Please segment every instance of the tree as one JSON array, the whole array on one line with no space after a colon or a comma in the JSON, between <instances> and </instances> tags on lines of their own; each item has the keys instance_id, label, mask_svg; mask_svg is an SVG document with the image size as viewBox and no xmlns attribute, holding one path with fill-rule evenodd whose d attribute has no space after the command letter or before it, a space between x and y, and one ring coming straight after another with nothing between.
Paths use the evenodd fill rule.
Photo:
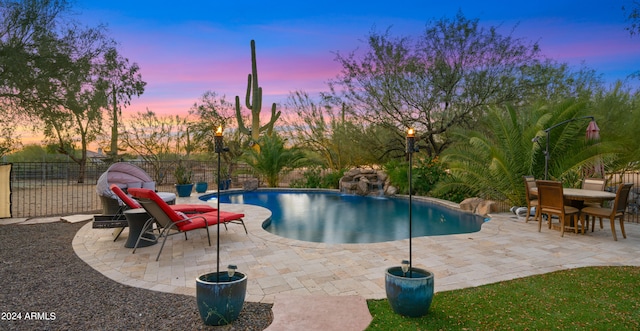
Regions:
<instances>
[{"instance_id":1,"label":"tree","mask_svg":"<svg viewBox=\"0 0 640 331\"><path fill-rule=\"evenodd\" d=\"M207 91L203 95L200 100L193 105L188 114L198 117L198 121L190 124L189 127L193 139L192 144L199 147L208 152L211 156L215 155L215 150L214 137L217 127L221 126L226 129L237 125L234 105L227 101L224 95L220 96L215 92L211 91ZM225 175L233 173L235 167L238 159L243 153L243 138L239 130L225 130L225 135L224 144L229 150L221 155L226 165Z\"/></svg>"},{"instance_id":2,"label":"tree","mask_svg":"<svg viewBox=\"0 0 640 331\"><path fill-rule=\"evenodd\" d=\"M125 130L122 136L124 144L135 154L152 165L156 178L153 179L159 184L163 182L173 165L163 161L172 160L177 161L179 153L187 151L185 134L188 123L187 119L179 116L158 116L152 111L147 109L144 113L139 112L131 118L125 126Z\"/></svg>"},{"instance_id":3,"label":"tree","mask_svg":"<svg viewBox=\"0 0 640 331\"><path fill-rule=\"evenodd\" d=\"M110 46L111 42L103 33L102 29L86 29L81 31L70 30L67 35L56 44L45 45L48 49L39 53L49 52L59 61L65 63L61 70L49 79L49 85L31 90L32 95L37 95L45 91L43 97L38 97L31 103L23 103L23 107L30 117L40 119L44 125L44 134L49 142L57 144L59 152L67 155L79 165L78 183L84 183L84 174L87 157L87 147L89 143L95 140L97 135L101 130L103 111L107 104L106 93L107 85L101 71L101 62L106 51ZM40 103L48 97L51 102Z\"/></svg>"},{"instance_id":4,"label":"tree","mask_svg":"<svg viewBox=\"0 0 640 331\"><path fill-rule=\"evenodd\" d=\"M221 126L227 128L236 124L234 106L226 100L224 95L220 97L216 92L210 91L206 91L202 96L199 101L194 104L189 111L189 114L198 118L198 121L190 124L189 128L193 137L193 143L210 152L214 152L214 135L217 127Z\"/></svg>"},{"instance_id":5,"label":"tree","mask_svg":"<svg viewBox=\"0 0 640 331\"><path fill-rule=\"evenodd\" d=\"M343 68L338 78L330 82L331 92L353 106L356 112L372 122L397 128L399 136L410 126L420 133L419 139L426 145L426 153L431 157L438 155L451 142L446 132L453 127L470 127L487 105L498 105L516 101L528 92L521 67L534 65L537 61L539 50L538 46L513 37L500 35L495 27L481 28L477 20L469 20L460 11L453 20L444 18L427 26L423 36L414 43L409 37L395 38L391 37L388 29L385 34L371 33L368 38L368 48L362 58L353 53L345 56L339 53L336 58Z\"/></svg>"},{"instance_id":6,"label":"tree","mask_svg":"<svg viewBox=\"0 0 640 331\"><path fill-rule=\"evenodd\" d=\"M8 107L11 107L11 105L4 104L0 104L0 113L5 115L0 117L0 137L0 158L14 151L20 146L19 135L16 134L16 124L17 122L15 114L5 109Z\"/></svg>"},{"instance_id":7,"label":"tree","mask_svg":"<svg viewBox=\"0 0 640 331\"><path fill-rule=\"evenodd\" d=\"M252 149L247 149L244 159L248 165L261 175L265 176L269 187L277 187L281 175L287 172L302 166L306 164L305 156L303 151L295 147L285 147L285 141L280 138L275 132L270 136L266 135L261 138L260 142L260 150Z\"/></svg>"},{"instance_id":8,"label":"tree","mask_svg":"<svg viewBox=\"0 0 640 331\"><path fill-rule=\"evenodd\" d=\"M39 87L43 88L47 87L50 76L58 72L67 63L58 61L46 51L47 45L59 43L58 27L63 19L63 15L69 8L67 1L61 0L34 0L12 1L0 0L0 98L7 99L14 101L19 100L23 102L32 101L35 96L27 92ZM8 111L20 112L20 109L4 109ZM42 90L38 97L46 96Z\"/></svg>"},{"instance_id":9,"label":"tree","mask_svg":"<svg viewBox=\"0 0 640 331\"><path fill-rule=\"evenodd\" d=\"M628 7L623 6L622 9L625 13L625 19L629 22L629 26L625 28L630 34L631 36L635 36L635 35L640 33L640 1L634 0L632 4Z\"/></svg>"},{"instance_id":10,"label":"tree","mask_svg":"<svg viewBox=\"0 0 640 331\"><path fill-rule=\"evenodd\" d=\"M608 173L631 171L635 171L640 170L640 142L637 138L637 132L640 125L640 93L633 94L628 88L624 88L622 83L618 82L611 90L601 90L594 94L592 104L592 110L599 120L597 122L600 129L601 140L613 146L609 146L610 156L602 160Z\"/></svg>"},{"instance_id":11,"label":"tree","mask_svg":"<svg viewBox=\"0 0 640 331\"><path fill-rule=\"evenodd\" d=\"M104 56L103 75L107 85L107 100L110 110L111 128L110 149L108 154L113 160L117 159L118 153L119 131L119 118L122 114L122 108L129 105L133 96L139 96L143 94L146 83L139 72L139 67L137 63L129 63L129 59L122 57L115 48L110 48Z\"/></svg>"},{"instance_id":12,"label":"tree","mask_svg":"<svg viewBox=\"0 0 640 331\"><path fill-rule=\"evenodd\" d=\"M319 103L314 102L305 91L293 91L288 97L285 107L291 116L286 122L287 131L298 145L318 155L325 167L337 171L356 165L364 158L360 156L366 152L358 142L358 137L364 137L364 129L350 118L344 105L338 109L332 106L328 99L323 97Z\"/></svg>"},{"instance_id":13,"label":"tree","mask_svg":"<svg viewBox=\"0 0 640 331\"><path fill-rule=\"evenodd\" d=\"M20 2L2 2L2 16L4 20L0 26L0 52L3 56L0 62L1 97L16 105L12 110L22 113L35 124L42 125L42 131L48 143L57 145L58 152L65 154L80 166L78 183L84 182L84 174L87 157L87 147L101 131L103 112L109 103L110 96L115 108L118 103L127 103L131 95L141 92L141 81L135 75L137 67L128 67L128 62L118 57L113 41L106 36L104 27L83 28L71 21L64 21L59 17L68 9L66 1L48 1L27 0ZM133 77L125 77L119 73L132 70Z\"/></svg>"},{"instance_id":14,"label":"tree","mask_svg":"<svg viewBox=\"0 0 640 331\"><path fill-rule=\"evenodd\" d=\"M577 70L572 70L568 64L546 59L544 61L521 67L523 84L529 87L527 93L523 95L520 104L533 104L539 100L546 100L552 102L560 102L568 98L589 98L594 92L603 88L603 82L600 75L596 74L595 70L586 67L582 67Z\"/></svg>"}]
</instances>

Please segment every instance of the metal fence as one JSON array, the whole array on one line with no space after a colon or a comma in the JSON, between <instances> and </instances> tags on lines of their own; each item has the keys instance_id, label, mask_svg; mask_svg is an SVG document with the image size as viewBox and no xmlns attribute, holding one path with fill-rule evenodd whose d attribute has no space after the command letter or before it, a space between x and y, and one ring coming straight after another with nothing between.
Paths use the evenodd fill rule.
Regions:
<instances>
[{"instance_id":1,"label":"metal fence","mask_svg":"<svg viewBox=\"0 0 640 331\"><path fill-rule=\"evenodd\" d=\"M13 163L11 177L11 187L12 217L39 217L65 215L83 213L100 213L102 209L101 201L95 190L98 178L107 170L110 165L103 162L93 162L86 165L84 183L78 183L79 167L75 162L26 162L22 163ZM629 198L626 221L640 222L640 173L632 172L618 175L614 175L609 178L610 188L615 190L615 185L624 182L635 183ZM152 163L141 161L131 161L131 163L143 169L154 179L159 178L156 187L159 191L173 192L175 180L173 176L174 162L167 162L158 167L154 167ZM215 187L217 179L217 161L188 161L193 173L193 180L207 182L210 189ZM252 172L246 164L240 164L233 170L231 187L241 187L248 178L258 178L263 183L260 177ZM303 170L298 170L281 177L279 187L289 187L293 182L303 178ZM165 174L159 174L156 169L167 169Z\"/></svg>"},{"instance_id":2,"label":"metal fence","mask_svg":"<svg viewBox=\"0 0 640 331\"><path fill-rule=\"evenodd\" d=\"M96 191L97 178L109 168L110 164L102 162L93 162L87 164L83 183L77 183L80 172L78 164L71 162L21 162L12 164L10 183L11 187L12 217L34 217L53 216L83 213L99 213L102 209L101 201ZM161 178L156 186L157 190L173 192L175 180L173 174L176 162L167 162L159 167L154 167L151 163L142 161L132 161L131 163L143 169L154 179ZM210 188L217 183L217 162L211 161L188 161L193 173L194 180L207 182ZM240 165L232 179L232 187L241 187L244 180L255 177L246 165ZM167 174L158 174L158 169L168 169Z\"/></svg>"}]
</instances>

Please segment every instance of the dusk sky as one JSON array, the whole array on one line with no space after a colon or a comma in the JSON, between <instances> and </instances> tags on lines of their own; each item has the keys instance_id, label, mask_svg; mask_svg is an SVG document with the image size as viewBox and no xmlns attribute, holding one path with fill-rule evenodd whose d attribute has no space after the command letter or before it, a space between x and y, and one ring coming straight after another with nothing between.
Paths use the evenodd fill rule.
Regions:
<instances>
[{"instance_id":1,"label":"dusk sky","mask_svg":"<svg viewBox=\"0 0 640 331\"><path fill-rule=\"evenodd\" d=\"M140 65L143 78L148 84L144 95L134 100L125 112L130 114L148 108L159 114L185 113L205 91L214 91L232 101L237 94L244 100L247 78L251 70L250 53L250 39L256 40L259 82L263 88L265 108L273 102L284 102L290 91L304 90L313 96L328 89L326 83L338 74L340 67L335 61L335 52L346 53L367 47L364 41L371 31L383 32L390 27L392 36L420 37L428 21L454 17L459 9L469 19L479 19L482 26L501 26L500 30L505 36L515 28L513 35L540 44L542 52L546 57L571 64L576 69L583 65L596 70L609 83L625 79L630 74L640 69L640 35L632 38L625 28L628 24L621 6L631 6L633 0L598 0L554 1L544 0L520 2L511 0L470 1L404 1L341 1L327 0L319 2L285 1L181 1L174 2L127 0L94 1L78 0L74 6L80 20L88 25L106 24L110 35L118 42L121 54Z\"/></svg>"}]
</instances>

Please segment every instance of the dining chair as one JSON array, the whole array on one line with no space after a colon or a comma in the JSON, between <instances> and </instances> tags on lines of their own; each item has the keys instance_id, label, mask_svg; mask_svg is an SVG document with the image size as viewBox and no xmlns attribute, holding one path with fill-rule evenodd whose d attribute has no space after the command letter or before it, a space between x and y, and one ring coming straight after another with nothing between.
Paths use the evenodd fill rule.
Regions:
<instances>
[{"instance_id":1,"label":"dining chair","mask_svg":"<svg viewBox=\"0 0 640 331\"><path fill-rule=\"evenodd\" d=\"M604 191L606 187L606 184L607 180L603 178L585 178L582 180L582 184L581 188L583 189L600 191ZM586 202L585 201L584 206L593 207L600 207L603 205L599 202Z\"/></svg>"},{"instance_id":2,"label":"dining chair","mask_svg":"<svg viewBox=\"0 0 640 331\"><path fill-rule=\"evenodd\" d=\"M530 214L531 212L531 208L535 208L535 212L534 221L537 220L539 211L537 195L531 194L531 189L536 188L536 182L534 176L522 176L525 184L525 188L527 207L527 215L526 213L525 224L529 221Z\"/></svg>"},{"instance_id":3,"label":"dining chair","mask_svg":"<svg viewBox=\"0 0 640 331\"><path fill-rule=\"evenodd\" d=\"M589 217L593 217L592 224L592 233L594 230L596 217L600 218L601 229L602 227L602 218L609 218L612 232L614 240L617 241L615 226L615 219L619 217L621 231L624 238L626 238L626 235L624 227L624 217L628 202L629 193L634 183L626 183L618 186L615 199L612 208L594 207L586 207L581 210L581 222L589 222Z\"/></svg>"},{"instance_id":4,"label":"dining chair","mask_svg":"<svg viewBox=\"0 0 640 331\"><path fill-rule=\"evenodd\" d=\"M538 191L538 206L539 210L538 217L538 229L540 233L542 222L542 214L548 215L547 217L550 229L552 226L552 216L557 216L559 220L561 236L564 236L565 226L572 220L575 233L578 233L577 215L579 214L580 210L574 207L565 205L562 183L557 181L543 180L537 180L536 184ZM584 233L584 223L582 223L582 228Z\"/></svg>"},{"instance_id":5,"label":"dining chair","mask_svg":"<svg viewBox=\"0 0 640 331\"><path fill-rule=\"evenodd\" d=\"M604 191L605 189L607 180L603 178L584 178L582 181L582 189L595 190L600 191Z\"/></svg>"}]
</instances>

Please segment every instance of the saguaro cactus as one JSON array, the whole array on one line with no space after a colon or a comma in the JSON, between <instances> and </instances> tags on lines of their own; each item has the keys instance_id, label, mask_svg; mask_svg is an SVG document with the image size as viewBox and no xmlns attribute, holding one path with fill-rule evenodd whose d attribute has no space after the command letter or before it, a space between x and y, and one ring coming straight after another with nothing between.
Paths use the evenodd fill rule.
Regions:
<instances>
[{"instance_id":1,"label":"saguaro cactus","mask_svg":"<svg viewBox=\"0 0 640 331\"><path fill-rule=\"evenodd\" d=\"M276 110L276 105L274 102L271 108L271 118L267 124L260 126L260 115L262 104L262 87L259 87L258 80L255 45L255 41L251 40L252 73L248 75L248 79L247 90L245 100L246 107L251 110L251 126L246 128L242 116L239 96L236 96L235 103L236 115L240 132L251 136L253 142L257 141L260 135L260 133L266 131L266 134L270 136L273 131L274 124L280 116L281 112Z\"/></svg>"}]
</instances>

